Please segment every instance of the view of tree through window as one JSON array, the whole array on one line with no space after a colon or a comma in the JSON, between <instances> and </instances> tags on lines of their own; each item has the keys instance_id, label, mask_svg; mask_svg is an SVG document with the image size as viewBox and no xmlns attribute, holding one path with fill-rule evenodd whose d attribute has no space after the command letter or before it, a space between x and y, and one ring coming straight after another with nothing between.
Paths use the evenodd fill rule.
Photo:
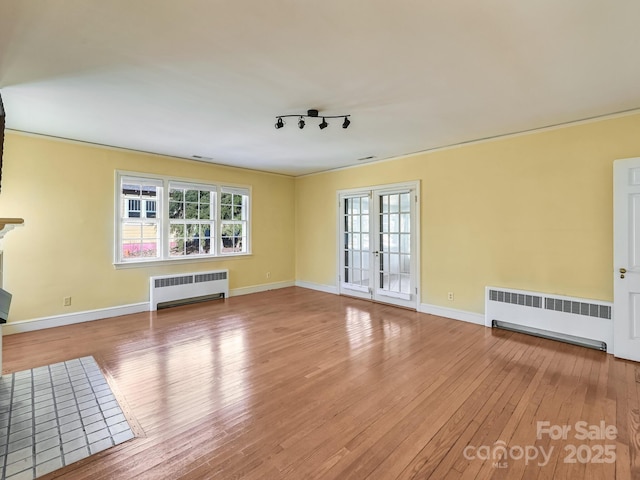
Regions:
<instances>
[{"instance_id":1,"label":"view of tree through window","mask_svg":"<svg viewBox=\"0 0 640 480\"><path fill-rule=\"evenodd\" d=\"M246 229L248 196L240 193L227 192L223 191L221 198L221 252L225 253L232 252L246 252Z\"/></svg>"},{"instance_id":2,"label":"view of tree through window","mask_svg":"<svg viewBox=\"0 0 640 480\"><path fill-rule=\"evenodd\" d=\"M171 256L209 254L211 247L211 235L215 230L215 224L212 218L212 212L216 212L214 201L216 192L209 189L179 188L171 186L169 193L169 211L170 227L169 248Z\"/></svg>"}]
</instances>

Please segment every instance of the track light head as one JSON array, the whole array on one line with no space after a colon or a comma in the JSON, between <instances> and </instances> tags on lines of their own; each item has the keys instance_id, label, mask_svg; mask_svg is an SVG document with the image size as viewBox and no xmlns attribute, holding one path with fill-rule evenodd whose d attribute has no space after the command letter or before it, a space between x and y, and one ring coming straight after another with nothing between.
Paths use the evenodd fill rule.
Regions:
<instances>
[{"instance_id":1,"label":"track light head","mask_svg":"<svg viewBox=\"0 0 640 480\"><path fill-rule=\"evenodd\" d=\"M303 129L305 125L305 122L302 116L301 116L299 120L298 125L300 129Z\"/></svg>"},{"instance_id":2,"label":"track light head","mask_svg":"<svg viewBox=\"0 0 640 480\"><path fill-rule=\"evenodd\" d=\"M284 123L281 117L278 117L277 122L275 124L275 128L278 129L282 128L284 125Z\"/></svg>"},{"instance_id":3,"label":"track light head","mask_svg":"<svg viewBox=\"0 0 640 480\"><path fill-rule=\"evenodd\" d=\"M321 130L327 127L328 125L328 124L323 116L323 119L321 123L320 122L319 127Z\"/></svg>"},{"instance_id":4,"label":"track light head","mask_svg":"<svg viewBox=\"0 0 640 480\"><path fill-rule=\"evenodd\" d=\"M347 116L346 115L343 123L342 126L343 129L349 128L348 127L350 124L351 123Z\"/></svg>"}]
</instances>

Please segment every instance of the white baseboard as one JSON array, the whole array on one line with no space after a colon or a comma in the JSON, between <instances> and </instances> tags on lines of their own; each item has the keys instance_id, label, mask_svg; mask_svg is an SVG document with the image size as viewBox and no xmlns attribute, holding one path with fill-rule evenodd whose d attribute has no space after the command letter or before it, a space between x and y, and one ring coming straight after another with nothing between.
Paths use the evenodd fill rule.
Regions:
<instances>
[{"instance_id":1,"label":"white baseboard","mask_svg":"<svg viewBox=\"0 0 640 480\"><path fill-rule=\"evenodd\" d=\"M485 321L484 315L482 314L433 305L427 304L420 304L417 310L418 312L430 314L452 319L480 325L484 325ZM306 288L323 292L338 295L340 290L335 286L319 284L296 280L295 285L299 287Z\"/></svg>"},{"instance_id":2,"label":"white baseboard","mask_svg":"<svg viewBox=\"0 0 640 480\"><path fill-rule=\"evenodd\" d=\"M143 302L139 303L93 310L33 319L12 322L2 325L2 335L8 335L67 325L137 313L149 311L149 302ZM235 289L230 290L230 296L236 296L294 286L296 284L292 281L278 282Z\"/></svg>"},{"instance_id":3,"label":"white baseboard","mask_svg":"<svg viewBox=\"0 0 640 480\"><path fill-rule=\"evenodd\" d=\"M418 310L419 312L467 322L485 326L485 316L482 314L444 307L424 303L419 305Z\"/></svg>"},{"instance_id":4,"label":"white baseboard","mask_svg":"<svg viewBox=\"0 0 640 480\"><path fill-rule=\"evenodd\" d=\"M310 282L296 280L295 286L319 291L336 295L340 294L339 293L338 287L329 285L318 284Z\"/></svg>"},{"instance_id":5,"label":"white baseboard","mask_svg":"<svg viewBox=\"0 0 640 480\"><path fill-rule=\"evenodd\" d=\"M144 302L140 303L86 311L54 316L12 322L2 325L2 335L8 335L73 324L125 315L149 311L149 302Z\"/></svg>"},{"instance_id":6,"label":"white baseboard","mask_svg":"<svg viewBox=\"0 0 640 480\"><path fill-rule=\"evenodd\" d=\"M230 289L229 294L230 297L243 295L262 292L266 291L295 286L295 281L284 281L282 282L278 282L270 283L238 288L234 289Z\"/></svg>"},{"instance_id":7,"label":"white baseboard","mask_svg":"<svg viewBox=\"0 0 640 480\"><path fill-rule=\"evenodd\" d=\"M60 315L12 322L2 325L2 335L8 335L67 325L149 311L149 302L139 303ZM335 295L340 294L336 286L325 285L302 281L285 281L239 288L230 290L230 296L238 296L294 286L315 290ZM481 325L485 323L484 315L471 312L427 304L420 304L418 310L420 312Z\"/></svg>"}]
</instances>

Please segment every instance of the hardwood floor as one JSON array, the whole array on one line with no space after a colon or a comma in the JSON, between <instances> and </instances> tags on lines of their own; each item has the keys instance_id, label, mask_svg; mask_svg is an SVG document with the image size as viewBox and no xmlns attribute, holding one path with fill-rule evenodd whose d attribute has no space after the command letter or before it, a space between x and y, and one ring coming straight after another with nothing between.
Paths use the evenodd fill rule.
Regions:
<instances>
[{"instance_id":1,"label":"hardwood floor","mask_svg":"<svg viewBox=\"0 0 640 480\"><path fill-rule=\"evenodd\" d=\"M312 479L635 479L640 478L640 364L619 360L598 351L362 301L298 288L290 288L207 303L4 337L4 368L7 373L88 355L95 356L139 437L48 475L74 479L150 478L281 479L293 480ZM580 439L579 422L618 429L607 438ZM570 426L564 441L539 431L538 422L548 422L548 427ZM614 463L601 463L614 453ZM538 458L519 458L522 452ZM502 452L505 456L482 460Z\"/></svg>"}]
</instances>

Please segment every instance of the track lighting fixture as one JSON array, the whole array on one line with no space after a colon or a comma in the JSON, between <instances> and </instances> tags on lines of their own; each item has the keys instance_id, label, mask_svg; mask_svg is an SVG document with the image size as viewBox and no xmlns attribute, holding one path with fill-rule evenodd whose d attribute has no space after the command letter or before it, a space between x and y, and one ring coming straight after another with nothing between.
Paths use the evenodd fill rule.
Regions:
<instances>
[{"instance_id":1,"label":"track lighting fixture","mask_svg":"<svg viewBox=\"0 0 640 480\"><path fill-rule=\"evenodd\" d=\"M275 124L275 128L279 129L283 127L285 123L284 124L283 118L290 117L299 117L298 126L302 130L305 126L305 118L319 118L319 111L316 109L309 109L306 115L300 115L296 114L290 115L281 115L276 117L277 120ZM318 125L321 130L327 128L330 124L325 120L328 118L345 118L342 124L342 128L344 129L348 128L351 122L349 119L350 115L331 115L329 116L322 116L322 122Z\"/></svg>"}]
</instances>

